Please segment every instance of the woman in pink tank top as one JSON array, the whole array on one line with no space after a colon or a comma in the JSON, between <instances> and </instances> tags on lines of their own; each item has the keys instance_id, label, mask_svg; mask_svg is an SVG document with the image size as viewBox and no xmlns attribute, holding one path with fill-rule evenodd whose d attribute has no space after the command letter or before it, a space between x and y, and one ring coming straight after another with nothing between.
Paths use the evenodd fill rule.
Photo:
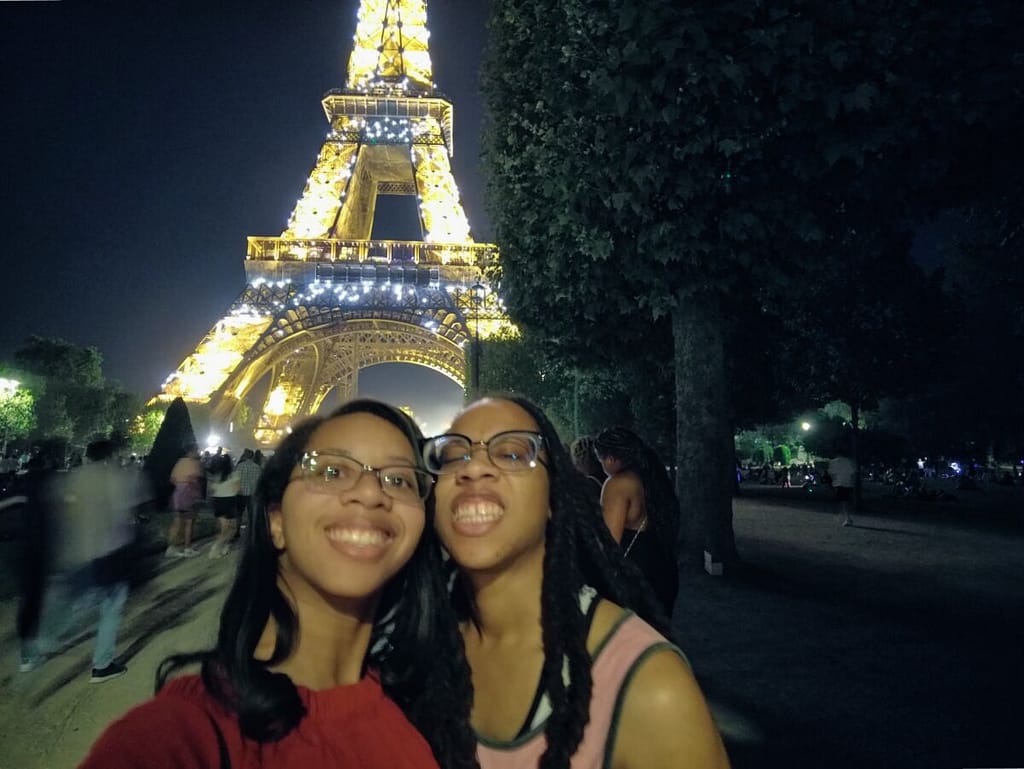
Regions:
<instances>
[{"instance_id":1,"label":"woman in pink tank top","mask_svg":"<svg viewBox=\"0 0 1024 769\"><path fill-rule=\"evenodd\" d=\"M427 440L424 449L425 464L437 477L435 526L455 571L452 592L474 685L473 721L481 769L652 769L686 767L718 769L729 764L703 696L681 652L666 639L667 623L655 599L645 590L637 568L625 560L599 517L594 514L584 483L549 420L535 405L519 397L477 400L458 415L447 433Z\"/></svg>"}]
</instances>

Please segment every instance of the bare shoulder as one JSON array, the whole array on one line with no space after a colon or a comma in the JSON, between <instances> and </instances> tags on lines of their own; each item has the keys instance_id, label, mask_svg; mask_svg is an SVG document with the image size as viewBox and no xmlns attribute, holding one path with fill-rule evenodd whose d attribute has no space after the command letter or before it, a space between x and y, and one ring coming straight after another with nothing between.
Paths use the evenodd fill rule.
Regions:
<instances>
[{"instance_id":1,"label":"bare shoulder","mask_svg":"<svg viewBox=\"0 0 1024 769\"><path fill-rule=\"evenodd\" d=\"M627 681L617 729L612 762L613 769L683 769L690 766L696 769L727 769L728 762L721 739L702 693L688 665L675 650L666 647L654 649L639 661L632 675Z\"/></svg>"}]
</instances>

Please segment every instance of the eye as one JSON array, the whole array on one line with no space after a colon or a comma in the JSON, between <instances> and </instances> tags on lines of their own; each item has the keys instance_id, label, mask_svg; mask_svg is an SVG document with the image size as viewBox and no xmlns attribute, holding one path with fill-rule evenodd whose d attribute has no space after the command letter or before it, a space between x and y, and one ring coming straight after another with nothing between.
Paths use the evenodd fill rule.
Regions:
<instances>
[{"instance_id":1,"label":"eye","mask_svg":"<svg viewBox=\"0 0 1024 769\"><path fill-rule=\"evenodd\" d=\"M389 488L398 489L403 489L418 488L415 472L410 469L400 468L389 468L383 473L383 479Z\"/></svg>"},{"instance_id":2,"label":"eye","mask_svg":"<svg viewBox=\"0 0 1024 769\"><path fill-rule=\"evenodd\" d=\"M507 437L500 440L497 445L492 447L492 455L497 458L517 463L527 461L534 451L532 445L527 439L520 437Z\"/></svg>"},{"instance_id":3,"label":"eye","mask_svg":"<svg viewBox=\"0 0 1024 769\"><path fill-rule=\"evenodd\" d=\"M470 452L467 444L463 441L447 441L438 447L435 453L441 466L445 466L465 461Z\"/></svg>"}]
</instances>

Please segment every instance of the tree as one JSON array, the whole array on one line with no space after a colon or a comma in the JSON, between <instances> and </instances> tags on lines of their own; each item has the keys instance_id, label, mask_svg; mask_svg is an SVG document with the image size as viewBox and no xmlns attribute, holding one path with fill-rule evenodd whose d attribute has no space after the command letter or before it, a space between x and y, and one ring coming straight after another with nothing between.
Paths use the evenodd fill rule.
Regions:
<instances>
[{"instance_id":1,"label":"tree","mask_svg":"<svg viewBox=\"0 0 1024 769\"><path fill-rule=\"evenodd\" d=\"M187 406L180 396L170 404L144 463L143 468L150 481L156 505L161 508L166 506L173 489L170 482L171 472L176 462L182 455L185 447L196 442Z\"/></svg>"},{"instance_id":2,"label":"tree","mask_svg":"<svg viewBox=\"0 0 1024 769\"><path fill-rule=\"evenodd\" d=\"M29 390L21 386L17 380L2 378L0 382L0 437L2 437L2 448L0 448L0 458L6 457L9 440L16 439L27 436L35 426L36 422L35 405L35 399Z\"/></svg>"},{"instance_id":3,"label":"tree","mask_svg":"<svg viewBox=\"0 0 1024 769\"><path fill-rule=\"evenodd\" d=\"M731 518L734 407L728 400L729 349L740 307L766 304L765 285L778 296L797 280L808 259L845 260L859 245L851 234L864 229L872 246L890 252L899 227L875 227L870 211L891 211L898 220L911 212L914 186L940 177L931 152L971 117L961 116L945 84L965 60L950 56L979 3L938 3L924 11L915 4L869 4L848 0L825 4L725 2L681 4L617 0L599 7L581 0L505 0L494 5L484 87L491 118L485 137L485 168L498 241L502 248L502 286L512 318L550 338L557 351L619 352L644 344L643 330L668 319L673 345L678 481L690 562L698 562L702 548L727 561L736 557ZM965 59L987 53L972 47Z\"/></svg>"}]
</instances>

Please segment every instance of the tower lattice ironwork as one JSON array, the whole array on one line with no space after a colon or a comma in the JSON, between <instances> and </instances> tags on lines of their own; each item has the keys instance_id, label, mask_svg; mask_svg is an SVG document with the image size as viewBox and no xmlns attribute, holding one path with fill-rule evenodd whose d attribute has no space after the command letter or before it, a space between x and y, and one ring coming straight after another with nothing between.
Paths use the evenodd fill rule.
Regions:
<instances>
[{"instance_id":1,"label":"tower lattice ironwork","mask_svg":"<svg viewBox=\"0 0 1024 769\"><path fill-rule=\"evenodd\" d=\"M230 421L269 377L255 420L254 439L263 445L275 441L293 420L316 412L333 390L341 401L356 394L360 368L386 362L412 363L435 369L465 387L469 344L510 326L499 297L487 282L487 269L498 261L497 246L473 241L449 163L453 150L453 105L433 85L425 0L361 0L345 88L328 91L322 102L330 127L312 172L280 237L249 237L245 263L247 285L228 311L166 381L156 399L210 403L215 420ZM421 240L371 240L376 203L379 195L409 195L417 198Z\"/></svg>"}]
</instances>

